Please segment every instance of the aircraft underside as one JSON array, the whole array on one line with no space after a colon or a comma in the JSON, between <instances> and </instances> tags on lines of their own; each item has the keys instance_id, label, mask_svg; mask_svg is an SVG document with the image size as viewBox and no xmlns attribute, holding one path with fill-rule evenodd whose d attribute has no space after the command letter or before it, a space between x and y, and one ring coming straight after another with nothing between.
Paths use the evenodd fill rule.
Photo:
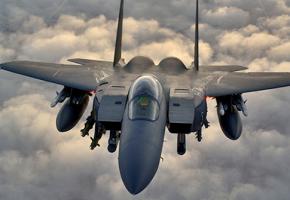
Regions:
<instances>
[{"instance_id":1,"label":"aircraft underside","mask_svg":"<svg viewBox=\"0 0 290 200\"><path fill-rule=\"evenodd\" d=\"M108 148L109 152L114 153L120 142L119 153L119 167L122 179L126 187L132 194L136 194L143 190L150 182L153 178L157 170L161 156L165 131L166 127L170 133L177 135L177 153L183 156L186 152L186 136L194 132L198 141L202 141L202 127L209 128L209 123L207 120L207 106L206 97L192 89L177 88L168 90L162 84L154 75L144 75L136 79L129 88L122 84L114 85L103 84L98 89L94 98L93 108L90 115L87 119L85 126L81 131L82 137L89 136L89 132L94 126L94 136L91 138L92 142L90 147L92 150L99 145L99 141L105 133L109 133ZM68 98L58 114L56 123L57 127L60 132L65 132L73 128L80 119L88 104L88 100L90 94L72 89L64 88L58 95L52 106ZM245 102L240 95L233 95L216 98L217 104L217 112L222 130L227 137L232 140L237 140L241 135L242 127L239 110L246 114Z\"/></svg>"}]
</instances>

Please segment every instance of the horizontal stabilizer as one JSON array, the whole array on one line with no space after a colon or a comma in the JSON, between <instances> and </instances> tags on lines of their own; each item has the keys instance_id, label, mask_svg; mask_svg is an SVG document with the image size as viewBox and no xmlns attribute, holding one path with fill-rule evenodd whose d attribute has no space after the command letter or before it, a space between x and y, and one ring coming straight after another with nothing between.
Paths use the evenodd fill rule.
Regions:
<instances>
[{"instance_id":1,"label":"horizontal stabilizer","mask_svg":"<svg viewBox=\"0 0 290 200\"><path fill-rule=\"evenodd\" d=\"M203 71L209 71L207 72L217 71L232 72L245 70L249 69L246 67L235 65L212 65L210 66L201 66L200 70Z\"/></svg>"}]
</instances>

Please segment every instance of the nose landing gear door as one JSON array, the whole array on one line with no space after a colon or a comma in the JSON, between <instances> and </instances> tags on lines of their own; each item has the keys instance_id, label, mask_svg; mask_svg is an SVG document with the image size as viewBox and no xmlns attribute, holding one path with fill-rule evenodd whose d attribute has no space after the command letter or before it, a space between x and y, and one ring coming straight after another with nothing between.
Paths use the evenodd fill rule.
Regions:
<instances>
[{"instance_id":1,"label":"nose landing gear door","mask_svg":"<svg viewBox=\"0 0 290 200\"><path fill-rule=\"evenodd\" d=\"M98 114L98 118L100 122L104 124L107 130L120 130L121 128L121 124L126 105L128 93L129 88L123 85L117 84L111 84L106 90L101 100Z\"/></svg>"},{"instance_id":2,"label":"nose landing gear door","mask_svg":"<svg viewBox=\"0 0 290 200\"><path fill-rule=\"evenodd\" d=\"M188 88L172 88L170 91L169 110L168 115L169 127L168 127L170 132L173 133L191 133L192 126L194 119L194 107L195 109L194 100L194 95L192 90Z\"/></svg>"}]
</instances>

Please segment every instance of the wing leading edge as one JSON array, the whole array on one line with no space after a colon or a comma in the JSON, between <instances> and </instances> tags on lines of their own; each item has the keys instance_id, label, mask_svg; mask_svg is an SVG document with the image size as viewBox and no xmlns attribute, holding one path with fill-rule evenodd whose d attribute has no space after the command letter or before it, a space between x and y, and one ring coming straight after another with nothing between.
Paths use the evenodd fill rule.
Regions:
<instances>
[{"instance_id":1,"label":"wing leading edge","mask_svg":"<svg viewBox=\"0 0 290 200\"><path fill-rule=\"evenodd\" d=\"M208 66L206 65L202 65L201 67L200 65L200 70L203 71L213 72L218 71L231 72L247 70L249 68L237 65L212 65Z\"/></svg>"},{"instance_id":2,"label":"wing leading edge","mask_svg":"<svg viewBox=\"0 0 290 200\"><path fill-rule=\"evenodd\" d=\"M283 73L261 72L254 72L244 73L237 72L233 73L229 73L215 77L214 80L210 81L207 85L205 90L207 96L214 97L225 96L235 94L240 94L244 93L264 90L290 86L290 73Z\"/></svg>"},{"instance_id":3,"label":"wing leading edge","mask_svg":"<svg viewBox=\"0 0 290 200\"><path fill-rule=\"evenodd\" d=\"M90 91L95 90L97 84L105 75L107 76L111 74L112 62L100 61L93 64L95 65L70 65L47 63L38 62L22 61L15 61L1 64L0 68L4 70L34 78L49 82L58 84L77 89L86 91Z\"/></svg>"}]
</instances>

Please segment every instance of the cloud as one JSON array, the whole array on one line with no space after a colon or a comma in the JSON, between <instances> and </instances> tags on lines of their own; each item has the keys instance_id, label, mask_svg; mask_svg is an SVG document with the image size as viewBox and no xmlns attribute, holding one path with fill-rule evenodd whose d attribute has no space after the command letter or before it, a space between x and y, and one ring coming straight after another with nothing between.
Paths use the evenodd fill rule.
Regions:
<instances>
[{"instance_id":1,"label":"cloud","mask_svg":"<svg viewBox=\"0 0 290 200\"><path fill-rule=\"evenodd\" d=\"M4 60L8 58L13 56L14 55L14 51L11 49L6 49L1 46L0 45L0 50L1 60Z\"/></svg>"},{"instance_id":2,"label":"cloud","mask_svg":"<svg viewBox=\"0 0 290 200\"><path fill-rule=\"evenodd\" d=\"M1 12L2 14L0 20L1 23L7 22L5 27L12 31L17 29L19 24L24 21L29 14L37 16L42 16L47 23L52 24L56 22L59 17L64 14L66 15L83 16L87 18L93 18L98 15L104 15L109 19L116 19L119 1L93 0L85 0L81 2L74 0L69 1L65 0L61 0L52 2L48 2L44 0L30 0L30 2L13 0L1 0L5 2L1 8ZM149 0L145 2L140 1L126 0L126 17L133 17L136 19L153 19L159 21L162 26L171 27L178 29L183 29L192 25L195 7L195 2L190 0L185 0L179 1L173 0L161 1ZM257 1L246 0L244 1L236 0L232 1L226 0L221 0L217 1L201 1L201 14L210 10L214 12L218 10L218 8L226 10L231 15L226 15L233 18L229 23L233 25L236 19L238 23L245 21L250 17L250 23L255 24L258 18L267 16L271 17L279 13L287 14L287 4L283 3L285 1L275 1L271 0ZM237 11L237 15L234 15L233 11ZM206 20L202 15L201 20ZM227 21L228 21L228 18L221 18ZM242 18L237 18L236 16L240 16ZM226 26L226 23L221 23L225 26ZM7 18L11 21L8 23ZM215 19L215 23L219 23Z\"/></svg>"},{"instance_id":3,"label":"cloud","mask_svg":"<svg viewBox=\"0 0 290 200\"><path fill-rule=\"evenodd\" d=\"M14 35L8 35L3 36L5 40L11 41L2 51L3 60L12 60L16 55L16 59L27 60L27 59L36 60L40 60L50 62L65 62L66 59L87 54L107 60L112 60L116 25L115 21L109 20L102 16L87 20L73 16L64 15L60 17L57 24L50 26L36 17L30 17L16 33L18 39L13 42ZM190 65L193 58L194 46L192 40L181 34L167 28L161 27L157 21L153 20L143 20L139 21L132 18L126 18L124 22L125 31L124 34L124 57L128 60L138 54L142 54L154 58L157 63L161 58L169 56L176 56L185 61L187 65ZM206 63L210 61L213 51L209 44L205 42L201 42L201 60ZM29 28L34 20L39 22L34 30ZM17 52L15 54L10 48L15 47ZM16 46L21 43L20 47ZM33 32L26 32L29 30Z\"/></svg>"},{"instance_id":4,"label":"cloud","mask_svg":"<svg viewBox=\"0 0 290 200\"><path fill-rule=\"evenodd\" d=\"M278 46L271 48L268 52L268 56L274 60L281 61L290 61L289 53L288 53L290 50L290 42L288 42L283 44L282 44Z\"/></svg>"},{"instance_id":5,"label":"cloud","mask_svg":"<svg viewBox=\"0 0 290 200\"><path fill-rule=\"evenodd\" d=\"M264 21L264 25L272 29L277 29L282 28L286 26L289 26L290 22L290 16L286 15L279 15L279 16L272 18L267 18L266 20L262 20Z\"/></svg>"},{"instance_id":6,"label":"cloud","mask_svg":"<svg viewBox=\"0 0 290 200\"><path fill-rule=\"evenodd\" d=\"M0 171L2 172L0 176L1 181L0 194L3 198L8 199L22 198L23 199L49 199L53 198L60 199L91 199L98 189L105 187L111 190L117 190L112 186L118 186L123 189L121 186L121 180L117 178L117 159L116 155L110 158L105 148L94 152L90 152L88 144L90 139L80 140L79 131L75 130L66 135L61 135L56 131L55 124L56 112L47 106L49 103L44 96L35 94L16 97L4 103L1 109L0 115L2 120L0 124L1 130L1 143L0 158L1 162ZM114 194L105 194L104 199L110 199ZM108 177L110 178L111 184L107 185ZM102 146L106 146L105 141L102 141ZM23 168L20 171L18 167ZM116 180L115 184L112 180Z\"/></svg>"},{"instance_id":7,"label":"cloud","mask_svg":"<svg viewBox=\"0 0 290 200\"><path fill-rule=\"evenodd\" d=\"M92 152L89 149L90 140L81 138L79 131L82 127L87 113L75 129L66 134L58 134L55 127L55 119L59 108L49 109L50 101L61 87L1 71L0 79L0 199L94 199L125 199L132 198L122 184L118 170L118 154L111 155L106 150L107 136L102 139L100 148ZM197 143L193 135L187 137L187 153L183 158L176 155L176 135L166 134L163 152L164 159L155 178L148 188L135 198L156 200L167 199L231 199L235 200L250 199L288 199L290 178L289 173L290 159L289 155L290 147L289 127L287 121L289 117L289 97L288 88L278 90L243 95L248 99L249 117L244 119L244 131L241 139L235 142L228 140L220 129L216 114L215 101L209 101L209 120L212 126L204 132L204 139L201 144ZM52 62L65 62L67 58L78 57L112 60L113 55L118 1L97 0L48 2L43 0L18 1L14 0L2 0L0 11L0 58L2 62L17 59L28 59ZM251 71L289 71L289 60L287 56L289 39L289 1L218 0L220 1L201 1L201 61L206 64L215 63L242 64L248 66ZM126 5L126 17L124 27L124 56L127 61L138 53L153 57L156 63L166 56L177 56L189 65L193 58L194 18L194 2L189 0L175 1L139 1L127 0Z\"/></svg>"},{"instance_id":8,"label":"cloud","mask_svg":"<svg viewBox=\"0 0 290 200\"><path fill-rule=\"evenodd\" d=\"M56 133L54 122L56 111L50 110L46 105L50 103L41 95L27 95L14 98L6 102L0 111L1 121L0 126L1 130L0 177L2 182L0 192L1 196L6 199L20 198L25 199L91 199L96 195L103 199L126 199L130 197L123 186L118 172L117 161L117 154L111 155L106 152L106 138L102 139L101 147L92 153L88 147L89 139L81 139L77 130L80 129L81 124L74 130L67 134L63 135ZM167 140L165 144L163 154L164 160L161 164L157 175L151 185L137 198L164 199L189 199L193 197L211 199L256 199L270 199L279 194L289 195L287 187L281 183L288 183L290 178L287 174L290 161L289 155L290 141L287 135L282 135L275 131L255 130L256 131L246 130L240 141L234 142L227 140L218 128L217 120L211 119L214 123L206 133L204 142L200 144L188 137L188 145L189 153L184 157L178 157L175 152L175 135L166 135ZM214 108L214 101L209 105Z\"/></svg>"},{"instance_id":9,"label":"cloud","mask_svg":"<svg viewBox=\"0 0 290 200\"><path fill-rule=\"evenodd\" d=\"M205 14L205 20L209 23L216 26L223 28L239 28L244 26L248 24L249 18L249 13L247 13L247 12L235 7L221 7L213 10L208 10Z\"/></svg>"},{"instance_id":10,"label":"cloud","mask_svg":"<svg viewBox=\"0 0 290 200\"><path fill-rule=\"evenodd\" d=\"M249 36L245 36L242 32L236 31L234 32L225 33L220 39L220 45L221 49L225 54L229 54L234 56L235 57L244 57L252 59L261 57L261 56L265 55L265 51L276 45L280 43L280 39L276 36L267 33L261 32L250 34Z\"/></svg>"}]
</instances>

